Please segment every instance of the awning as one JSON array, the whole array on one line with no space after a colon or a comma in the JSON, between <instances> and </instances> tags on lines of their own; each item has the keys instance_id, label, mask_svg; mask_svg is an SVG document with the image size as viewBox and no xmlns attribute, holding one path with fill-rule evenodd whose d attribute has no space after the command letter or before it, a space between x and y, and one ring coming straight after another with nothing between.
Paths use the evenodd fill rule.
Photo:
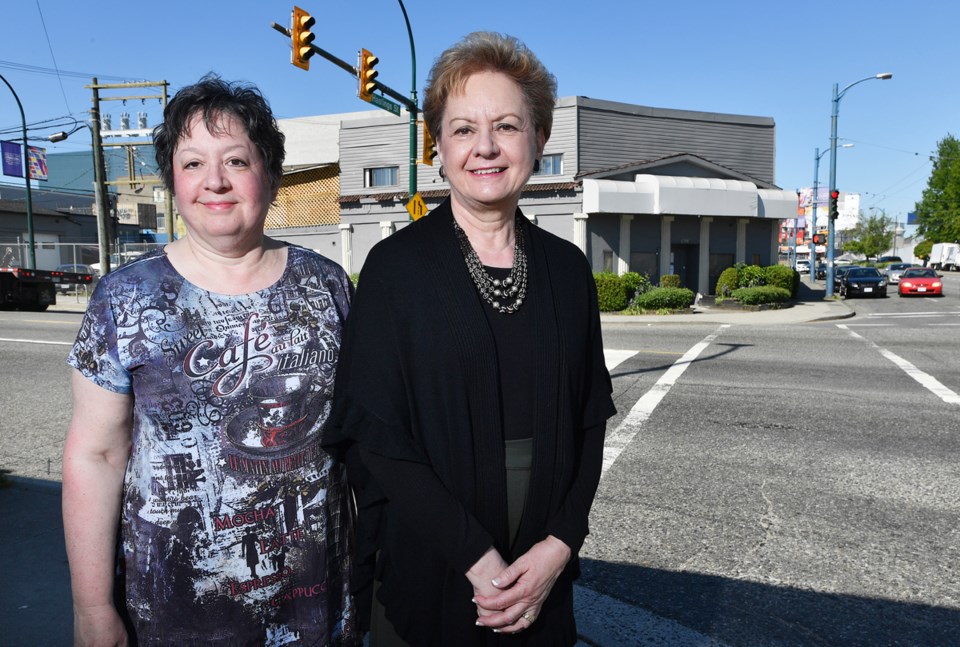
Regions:
<instances>
[{"instance_id":1,"label":"awning","mask_svg":"<svg viewBox=\"0 0 960 647\"><path fill-rule=\"evenodd\" d=\"M637 174L635 182L583 179L583 206L585 214L604 213L656 215L660 214L720 217L747 217L779 219L796 217L798 198L796 192L772 189L759 189L751 182L728 179Z\"/></svg>"}]
</instances>

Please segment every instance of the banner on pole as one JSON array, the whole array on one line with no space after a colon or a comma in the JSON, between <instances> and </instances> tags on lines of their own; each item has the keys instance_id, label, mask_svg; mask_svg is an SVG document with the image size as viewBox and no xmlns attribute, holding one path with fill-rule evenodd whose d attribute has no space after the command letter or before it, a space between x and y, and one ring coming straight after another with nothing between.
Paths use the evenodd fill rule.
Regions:
<instances>
[{"instance_id":1,"label":"banner on pole","mask_svg":"<svg viewBox=\"0 0 960 647\"><path fill-rule=\"evenodd\" d=\"M48 181L48 175L46 159L46 150L43 148L29 146L28 158L30 166L30 179Z\"/></svg>"},{"instance_id":2,"label":"banner on pole","mask_svg":"<svg viewBox=\"0 0 960 647\"><path fill-rule=\"evenodd\" d=\"M23 177L22 154L22 150L19 143L6 141L0 142L0 150L2 150L2 167L4 175L19 177Z\"/></svg>"}]
</instances>

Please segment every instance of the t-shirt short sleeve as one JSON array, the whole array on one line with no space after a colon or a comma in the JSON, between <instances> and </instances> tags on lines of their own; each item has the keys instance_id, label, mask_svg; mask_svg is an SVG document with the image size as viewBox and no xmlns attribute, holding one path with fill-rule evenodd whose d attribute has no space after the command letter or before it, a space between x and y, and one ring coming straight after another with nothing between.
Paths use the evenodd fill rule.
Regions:
<instances>
[{"instance_id":1,"label":"t-shirt short sleeve","mask_svg":"<svg viewBox=\"0 0 960 647\"><path fill-rule=\"evenodd\" d=\"M132 389L131 373L121 362L116 323L110 291L111 282L105 278L98 285L91 298L74 345L67 359L67 363L81 372L85 377L99 386L116 393L129 394Z\"/></svg>"}]
</instances>

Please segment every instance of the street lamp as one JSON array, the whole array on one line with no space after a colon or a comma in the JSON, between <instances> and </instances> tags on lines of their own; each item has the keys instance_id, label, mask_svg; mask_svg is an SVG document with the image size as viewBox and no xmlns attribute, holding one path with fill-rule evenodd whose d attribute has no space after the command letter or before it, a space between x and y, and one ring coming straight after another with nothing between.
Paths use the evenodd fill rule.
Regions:
<instances>
[{"instance_id":1,"label":"street lamp","mask_svg":"<svg viewBox=\"0 0 960 647\"><path fill-rule=\"evenodd\" d=\"M816 279L815 268L815 260L816 252L815 247L812 243L812 232L816 225L817 219L818 184L819 164L822 157L827 153L829 149L821 152L819 148L815 148L815 167L813 184L811 202L811 212L810 229L811 233L808 237L810 240L811 258L810 267L810 280L812 284ZM839 146L842 148L849 148L854 147L854 143L846 143ZM794 255L796 258L796 251Z\"/></svg>"},{"instance_id":2,"label":"street lamp","mask_svg":"<svg viewBox=\"0 0 960 647\"><path fill-rule=\"evenodd\" d=\"M856 85L863 82L876 79L883 80L888 80L894 77L892 73L886 72L863 78L848 85L843 90L838 92L838 84L834 83L833 87L830 142L831 150L829 187L831 196L836 189L836 160L837 138L837 123L839 104L847 91ZM834 293L834 232L835 226L833 217L828 216L828 240L825 297L832 297Z\"/></svg>"},{"instance_id":3,"label":"street lamp","mask_svg":"<svg viewBox=\"0 0 960 647\"><path fill-rule=\"evenodd\" d=\"M29 155L29 146L27 138L27 127L24 110L17 94L11 84L0 74L0 79L5 83L12 93L16 101L20 112L22 125L23 149L24 160L26 197L26 214L28 234L28 263L27 267L30 269L36 269L36 260L33 219Z\"/></svg>"}]
</instances>

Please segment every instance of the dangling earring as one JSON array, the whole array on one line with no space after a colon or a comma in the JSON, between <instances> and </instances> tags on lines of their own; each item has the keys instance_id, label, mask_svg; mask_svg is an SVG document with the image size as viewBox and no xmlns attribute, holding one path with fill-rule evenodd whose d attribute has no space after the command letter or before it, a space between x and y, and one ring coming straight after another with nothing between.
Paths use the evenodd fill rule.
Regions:
<instances>
[{"instance_id":1,"label":"dangling earring","mask_svg":"<svg viewBox=\"0 0 960 647\"><path fill-rule=\"evenodd\" d=\"M535 159L533 167L533 173L536 174L540 172L541 167L541 163L539 159Z\"/></svg>"},{"instance_id":2,"label":"dangling earring","mask_svg":"<svg viewBox=\"0 0 960 647\"><path fill-rule=\"evenodd\" d=\"M438 173L440 177L440 178L445 180L445 174L443 166L441 164L438 169Z\"/></svg>"}]
</instances>

